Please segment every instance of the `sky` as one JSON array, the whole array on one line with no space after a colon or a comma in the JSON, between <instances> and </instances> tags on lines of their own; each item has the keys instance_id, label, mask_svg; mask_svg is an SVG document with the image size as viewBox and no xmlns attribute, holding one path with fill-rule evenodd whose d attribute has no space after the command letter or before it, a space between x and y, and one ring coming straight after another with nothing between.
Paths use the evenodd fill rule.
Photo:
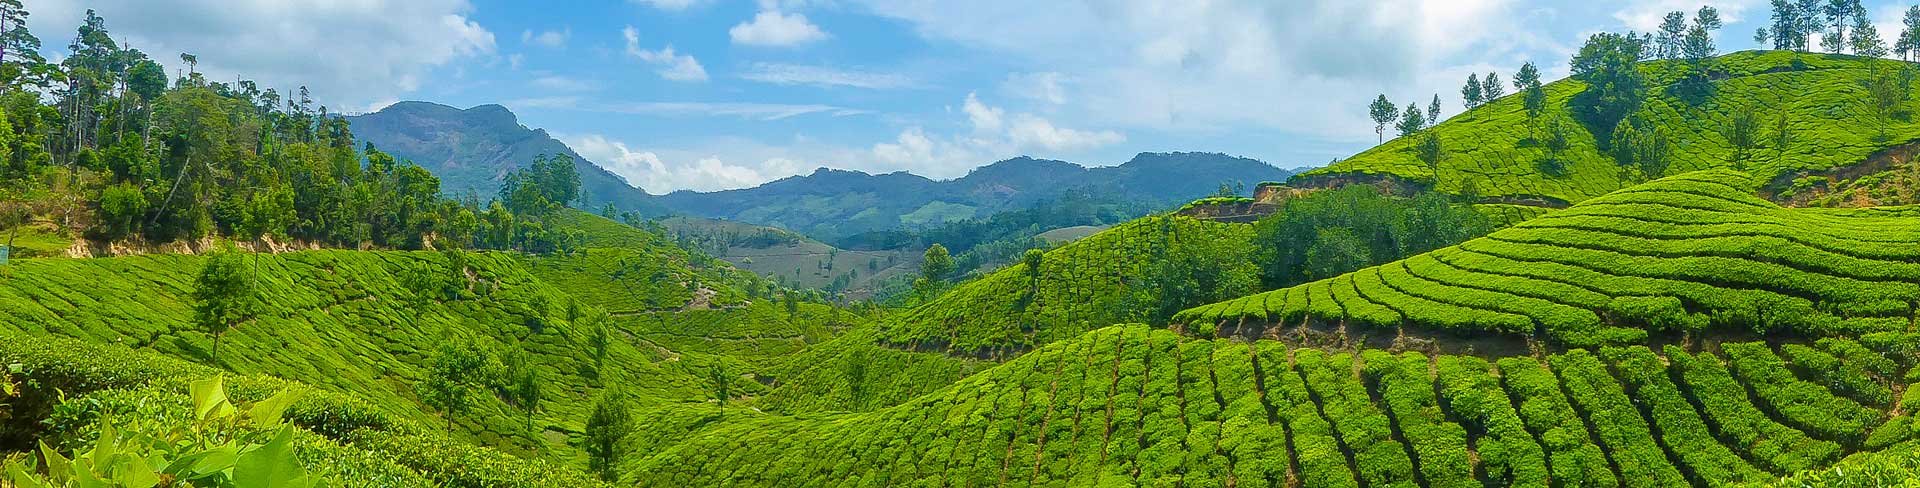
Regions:
<instances>
[{"instance_id":1,"label":"sky","mask_svg":"<svg viewBox=\"0 0 1920 488\"><path fill-rule=\"evenodd\" d=\"M365 113L405 99L456 105L504 104L528 127L544 129L586 157L651 193L748 187L823 167L879 172L907 171L938 179L959 177L978 166L1020 155L1066 160L1092 166L1121 164L1138 152L1205 151L1255 158L1283 168L1321 165L1370 147L1376 139L1364 108L1377 95L1423 106L1438 94L1448 116L1461 111L1459 89L1469 73L1498 72L1504 80L1524 62L1536 62L1550 79L1565 77L1567 61L1587 35L1600 31L1651 30L1664 12L1716 5L1727 24L1717 35L1722 52L1754 48L1753 33L1769 16L1765 0L1058 0L612 0L586 1L423 0L26 0L30 26L52 59L60 58L87 8L98 10L114 37L155 57L172 71L182 69L179 53L195 53L200 71L219 81L245 77L285 92L303 85L334 112ZM1895 37L1905 2L1868 1L1883 38Z\"/></svg>"}]
</instances>

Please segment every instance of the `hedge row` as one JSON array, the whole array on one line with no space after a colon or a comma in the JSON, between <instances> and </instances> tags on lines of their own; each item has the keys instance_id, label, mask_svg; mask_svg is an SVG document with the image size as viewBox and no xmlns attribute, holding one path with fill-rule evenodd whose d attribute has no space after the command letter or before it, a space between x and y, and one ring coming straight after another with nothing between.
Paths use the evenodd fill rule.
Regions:
<instances>
[{"instance_id":1,"label":"hedge row","mask_svg":"<svg viewBox=\"0 0 1920 488\"><path fill-rule=\"evenodd\" d=\"M1569 397L1592 425L1596 436L1606 448L1609 456L1617 467L1622 480L1627 486L1666 487L1685 485L1687 481L1668 459L1665 451L1656 441L1642 413L1608 372L1605 365L1591 353L1577 349L1551 358L1551 362Z\"/></svg>"},{"instance_id":2,"label":"hedge row","mask_svg":"<svg viewBox=\"0 0 1920 488\"><path fill-rule=\"evenodd\" d=\"M1837 441L1847 445L1858 445L1880 421L1881 414L1852 400L1837 396L1825 387L1796 378L1794 374L1766 343L1725 343L1720 346L1727 355L1733 373L1753 391L1760 404L1788 424L1819 438Z\"/></svg>"},{"instance_id":3,"label":"hedge row","mask_svg":"<svg viewBox=\"0 0 1920 488\"><path fill-rule=\"evenodd\" d=\"M1659 433L1658 439L1679 461L1690 478L1715 486L1765 480L1771 477L1750 464L1730 449L1719 442L1694 406L1671 380L1667 367L1651 350L1642 345L1629 348L1607 348L1600 353L1617 369L1622 382L1630 387L1634 399Z\"/></svg>"},{"instance_id":4,"label":"hedge row","mask_svg":"<svg viewBox=\"0 0 1920 488\"><path fill-rule=\"evenodd\" d=\"M1718 358L1708 353L1693 355L1676 346L1667 346L1664 352L1692 400L1700 404L1704 417L1715 427L1715 431L1751 460L1775 474L1784 474L1808 469L1834 460L1841 452L1840 446L1834 442L1814 439L1802 432L1776 422L1754 405L1745 387L1738 383Z\"/></svg>"}]
</instances>

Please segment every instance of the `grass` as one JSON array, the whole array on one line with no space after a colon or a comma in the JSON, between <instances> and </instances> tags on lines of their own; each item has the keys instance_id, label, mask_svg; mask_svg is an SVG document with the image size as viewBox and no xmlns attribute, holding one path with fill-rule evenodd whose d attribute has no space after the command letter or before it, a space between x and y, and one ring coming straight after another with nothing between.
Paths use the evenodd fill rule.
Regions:
<instances>
[{"instance_id":1,"label":"grass","mask_svg":"<svg viewBox=\"0 0 1920 488\"><path fill-rule=\"evenodd\" d=\"M1549 486L1545 473L1551 464L1555 486L1653 486L1764 483L1783 475L1816 476L1841 459L1835 455L1786 459L1737 440L1721 401L1762 403L1745 388L1766 388L1739 375L1695 376L1693 372L1741 368L1712 354L1669 349L1672 361L1645 347L1572 351L1543 358L1511 357L1494 364L1472 356L1397 354L1372 349L1337 353L1289 348L1276 342L1189 338L1140 325L1106 327L1055 343L896 406L858 413L789 416L735 409L659 408L642 415L657 428L641 434L642 453L624 464L629 479L643 484L757 486L912 486L932 484L1109 485L1358 486L1475 486L1512 481L1512 486ZM1848 434L1767 424L1766 438L1832 445ZM1873 351L1876 357L1911 358L1897 346ZM1708 377L1735 382L1736 388L1699 388ZM1832 393L1809 391L1807 401L1844 402ZM1832 454L1876 453L1856 445Z\"/></svg>"},{"instance_id":2,"label":"grass","mask_svg":"<svg viewBox=\"0 0 1920 488\"><path fill-rule=\"evenodd\" d=\"M1882 127L1867 108L1865 91L1859 84L1869 73L1866 62L1853 56L1775 51L1746 51L1719 56L1712 93L1703 96L1680 93L1675 83L1679 67L1672 62L1643 63L1653 89L1638 113L1668 133L1675 150L1667 174L1723 167L1744 167L1766 182L1780 176L1823 171L1863 162L1876 151L1920 139L1920 121L1908 116L1898 117L1885 127L1887 138L1878 137ZM1294 185L1368 176L1389 176L1430 184L1441 191L1462 194L1471 183L1473 193L1486 198L1544 198L1549 201L1578 202L1630 186L1641 180L1601 151L1605 143L1577 125L1570 133L1570 148L1562 155L1565 171L1543 171L1540 162L1547 154L1530 133L1520 95L1510 95L1448 119L1433 128L1446 151L1435 172L1416 157L1414 137L1400 137L1325 167L1294 176ZM1734 112L1750 104L1757 109L1763 143L1745 160L1736 162L1726 129ZM1567 115L1569 101L1586 88L1581 81L1566 79L1546 84L1549 113ZM1778 145L1775 125L1780 116L1786 117L1786 145ZM1899 65L1896 61L1878 60L1885 68ZM1609 134L1613 127L1604 127L1596 133Z\"/></svg>"},{"instance_id":3,"label":"grass","mask_svg":"<svg viewBox=\"0 0 1920 488\"><path fill-rule=\"evenodd\" d=\"M1753 196L1754 179L1733 170L1709 170L1667 178L1582 202L1460 245L1322 281L1187 310L1176 317L1175 322L1298 324L1303 321L1345 325L1349 330L1414 328L1466 335L1493 332L1578 347L1641 342L1653 334L1677 335L1712 331L1815 338L1907 329L1914 318L1914 303L1920 299L1920 254L1920 221L1912 218L1916 208L1830 209L1785 209Z\"/></svg>"}]
</instances>

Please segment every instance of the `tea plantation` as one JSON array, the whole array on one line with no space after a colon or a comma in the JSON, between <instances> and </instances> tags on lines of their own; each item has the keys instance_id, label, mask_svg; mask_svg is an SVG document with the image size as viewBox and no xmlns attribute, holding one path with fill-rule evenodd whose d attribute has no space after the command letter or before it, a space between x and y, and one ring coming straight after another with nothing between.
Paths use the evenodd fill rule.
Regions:
<instances>
[{"instance_id":1,"label":"tea plantation","mask_svg":"<svg viewBox=\"0 0 1920 488\"><path fill-rule=\"evenodd\" d=\"M645 454L623 463L626 483L683 486L1449 486L1760 486L1790 474L1793 480L1819 479L1851 453L1912 452L1914 433L1904 407L1857 391L1859 385L1908 391L1902 370L1914 368L1920 336L1885 332L1788 348L1757 342L1728 342L1713 350L1642 346L1577 349L1542 357L1520 356L1492 360L1471 356L1287 347L1279 342L1191 338L1140 325L1106 327L1050 345L898 406L856 414L793 417L730 409L661 407L641 415L654 428L638 434ZM1868 373L1847 381L1803 374L1836 366ZM1885 469L1908 469L1908 461L1871 461Z\"/></svg>"},{"instance_id":2,"label":"tea plantation","mask_svg":"<svg viewBox=\"0 0 1920 488\"><path fill-rule=\"evenodd\" d=\"M1679 175L1598 197L1462 244L1342 276L1187 310L1174 318L1199 334L1247 323L1271 327L1274 334L1293 326L1333 326L1354 334L1371 329L1390 336L1405 330L1452 337L1496 333L1574 347L1640 343L1650 338L1717 333L1810 337L1847 336L1910 329L1920 290L1920 207L1892 207L1849 210L1782 208L1753 196L1755 180L1728 169Z\"/></svg>"},{"instance_id":3,"label":"tea plantation","mask_svg":"<svg viewBox=\"0 0 1920 488\"><path fill-rule=\"evenodd\" d=\"M1646 99L1634 114L1664 131L1674 148L1665 175L1722 167L1743 167L1768 182L1778 176L1822 171L1861 163L1876 152L1920 138L1920 121L1898 118L1885 121L1886 138L1879 137L1883 124L1864 107L1866 94L1861 82L1869 76L1868 61L1854 56L1778 51L1745 51L1715 57L1713 86L1707 94L1689 92L1679 83L1689 72L1680 61L1645 61L1638 67L1647 77ZM1614 128L1577 126L1568 131L1568 148L1551 159L1536 130L1530 130L1522 96L1514 93L1438 123L1431 129L1445 151L1434 170L1417 156L1418 137L1401 137L1292 179L1294 184L1323 185L1338 181L1387 176L1420 182L1443 192L1474 195L1495 200L1507 198L1542 199L1551 202L1577 202L1628 187L1648 176L1631 173L1605 151L1607 141L1599 141ZM1573 99L1589 87L1579 80L1565 79L1543 85L1547 98L1545 118L1571 117ZM1737 158L1727 130L1735 114L1750 108L1757 114L1760 142L1742 158ZM1901 63L1876 59L1882 70L1896 70Z\"/></svg>"}]
</instances>

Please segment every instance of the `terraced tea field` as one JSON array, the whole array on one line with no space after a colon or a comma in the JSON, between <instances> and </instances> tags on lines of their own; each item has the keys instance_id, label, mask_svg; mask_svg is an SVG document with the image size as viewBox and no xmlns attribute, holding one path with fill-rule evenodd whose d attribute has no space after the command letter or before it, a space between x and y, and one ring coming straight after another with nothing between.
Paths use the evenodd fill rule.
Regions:
<instances>
[{"instance_id":1,"label":"terraced tea field","mask_svg":"<svg viewBox=\"0 0 1920 488\"><path fill-rule=\"evenodd\" d=\"M900 406L859 414L789 417L729 410L666 408L643 415L656 428L641 434L644 456L625 463L626 481L651 486L1258 486L1367 487L1726 486L1768 482L1796 472L1814 476L1846 455L1910 443L1911 397L1895 402L1883 392L1909 392L1900 371L1915 364L1916 335L1888 332L1781 348L1759 342L1727 343L1718 351L1691 351L1675 346L1578 349L1542 358L1521 355L1493 360L1472 356L1290 348L1278 342L1193 339L1141 325L1107 327L1047 346ZM1818 374L1838 369L1862 376Z\"/></svg>"},{"instance_id":2,"label":"terraced tea field","mask_svg":"<svg viewBox=\"0 0 1920 488\"><path fill-rule=\"evenodd\" d=\"M1777 51L1746 51L1716 57L1715 70L1723 73L1707 96L1683 95L1673 85L1686 72L1678 60L1641 63L1650 88L1638 114L1667 133L1675 148L1666 174L1733 166L1735 149L1726 135L1729 121L1738 110L1752 106L1766 126L1765 139L1740 165L1769 181L1777 176L1820 171L1861 163L1876 152L1920 138L1920 120L1892 120L1886 127L1888 138L1879 139L1880 124L1863 107L1867 96L1860 83L1869 75L1867 62L1853 56ZM1438 124L1434 129L1445 151L1436 172L1416 157L1415 138L1397 138L1325 167L1294 176L1292 184L1315 186L1337 181L1387 176L1430 184L1440 191L1458 194L1470 192L1495 201L1508 197L1553 202L1577 202L1636 184L1638 177L1628 177L1589 130L1576 125L1568 132L1569 148L1559 156L1563 170L1549 171L1539 162L1548 155L1528 125L1521 95L1512 94ZM1545 84L1549 116L1570 114L1569 102L1587 87L1581 81L1566 79ZM1787 131L1784 146L1778 143L1776 117L1783 117ZM1883 69L1898 69L1896 61L1878 60Z\"/></svg>"},{"instance_id":3,"label":"terraced tea field","mask_svg":"<svg viewBox=\"0 0 1920 488\"><path fill-rule=\"evenodd\" d=\"M1275 333L1300 325L1341 328L1351 335L1370 332L1389 337L1412 331L1455 337L1495 333L1573 347L1642 343L1650 337L1718 333L1812 338L1907 330L1913 325L1920 282L1920 207L1852 209L1784 209L1752 195L1759 184L1742 172L1711 170L1671 177L1599 197L1456 246L1342 276L1186 310L1174 320L1203 335L1217 329L1251 334L1264 327Z\"/></svg>"}]
</instances>

